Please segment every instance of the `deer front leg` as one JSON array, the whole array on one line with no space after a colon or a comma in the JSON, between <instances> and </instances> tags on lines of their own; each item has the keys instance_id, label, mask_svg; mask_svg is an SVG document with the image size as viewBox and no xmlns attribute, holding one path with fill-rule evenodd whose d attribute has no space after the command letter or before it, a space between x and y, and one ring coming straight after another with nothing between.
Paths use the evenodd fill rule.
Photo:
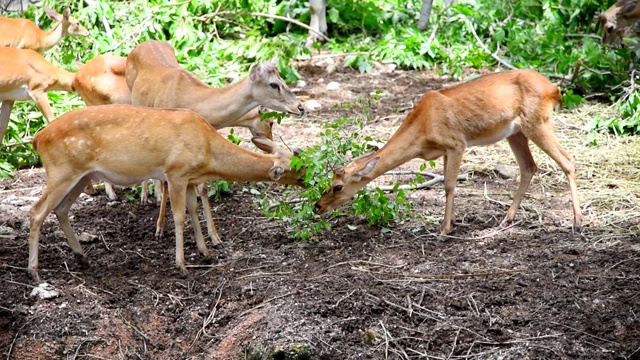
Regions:
<instances>
[{"instance_id":1,"label":"deer front leg","mask_svg":"<svg viewBox=\"0 0 640 360\"><path fill-rule=\"evenodd\" d=\"M54 120L54 115L52 110L49 104L48 96L46 91L36 90L32 90L29 94L36 103L36 104L39 109L43 114L47 121L50 122Z\"/></svg>"},{"instance_id":2,"label":"deer front leg","mask_svg":"<svg viewBox=\"0 0 640 360\"><path fill-rule=\"evenodd\" d=\"M185 265L184 250L184 226L185 220L187 185L186 183L169 180L168 185L169 198L171 203L171 207L174 219L176 240L176 265L180 270L183 275L189 275Z\"/></svg>"},{"instance_id":3,"label":"deer front leg","mask_svg":"<svg viewBox=\"0 0 640 360\"><path fill-rule=\"evenodd\" d=\"M444 181L446 202L444 218L441 227L441 235L448 235L452 230L454 214L454 196L455 188L464 150L455 149L447 151L445 158Z\"/></svg>"},{"instance_id":4,"label":"deer front leg","mask_svg":"<svg viewBox=\"0 0 640 360\"><path fill-rule=\"evenodd\" d=\"M8 128L10 117L10 113L14 104L14 100L3 100L0 109L0 143L1 145L5 133Z\"/></svg>"},{"instance_id":5,"label":"deer front leg","mask_svg":"<svg viewBox=\"0 0 640 360\"><path fill-rule=\"evenodd\" d=\"M162 187L162 198L161 196L159 215L157 221L156 231L155 236L157 238L161 238L163 234L165 225L166 208L166 204L168 197L168 187L165 183Z\"/></svg>"}]
</instances>

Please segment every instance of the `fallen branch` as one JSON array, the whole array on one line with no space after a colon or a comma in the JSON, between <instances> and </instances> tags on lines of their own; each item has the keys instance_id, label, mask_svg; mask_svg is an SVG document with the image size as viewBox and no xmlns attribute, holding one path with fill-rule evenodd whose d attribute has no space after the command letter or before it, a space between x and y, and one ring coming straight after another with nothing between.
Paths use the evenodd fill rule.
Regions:
<instances>
[{"instance_id":1,"label":"fallen branch","mask_svg":"<svg viewBox=\"0 0 640 360\"><path fill-rule=\"evenodd\" d=\"M508 68L513 70L517 70L518 68L512 65L501 58L495 54L491 52L488 48L482 41L477 34L473 25L469 19L465 17L465 20L473 35L480 46L484 51L501 64Z\"/></svg>"},{"instance_id":2,"label":"fallen branch","mask_svg":"<svg viewBox=\"0 0 640 360\"><path fill-rule=\"evenodd\" d=\"M327 41L331 40L327 36L315 30L309 26L301 22L291 18L281 16L262 13L257 13L253 12L247 13L248 12L225 11L217 12L213 13L205 14L195 18L201 21L206 21L212 18L218 17L225 14L231 14L239 16L245 15L254 16L260 17L271 18L288 22L292 23L308 30L318 35L322 40Z\"/></svg>"},{"instance_id":3,"label":"fallen branch","mask_svg":"<svg viewBox=\"0 0 640 360\"><path fill-rule=\"evenodd\" d=\"M403 190L417 190L422 189L429 188L441 182L444 182L444 176L436 175L433 179L423 183L414 185L408 184L401 185L397 186L394 185L380 186L375 187L386 192L390 191ZM458 175L457 180L467 180L466 176L462 175Z\"/></svg>"}]
</instances>

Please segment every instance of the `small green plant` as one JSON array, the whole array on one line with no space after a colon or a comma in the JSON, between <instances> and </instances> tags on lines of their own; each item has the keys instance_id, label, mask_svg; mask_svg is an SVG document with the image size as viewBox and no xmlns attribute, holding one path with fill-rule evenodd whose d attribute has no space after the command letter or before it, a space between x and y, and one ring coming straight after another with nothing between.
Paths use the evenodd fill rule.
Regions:
<instances>
[{"instance_id":1,"label":"small green plant","mask_svg":"<svg viewBox=\"0 0 640 360\"><path fill-rule=\"evenodd\" d=\"M330 186L332 179L332 169L345 164L345 160L361 156L370 150L368 145L373 139L363 133L366 123L371 120L369 113L371 102L377 100L378 93L366 101L359 100L356 105L361 106L365 118L342 118L330 123L323 124L324 129L320 134L321 143L307 149L291 161L292 168L305 170L304 182L307 187L303 190L285 190L281 198L264 197L258 202L267 216L279 219L285 223L291 236L305 241L332 228L327 217L317 217L314 205ZM401 217L410 210L410 204L406 200L406 190L398 190L397 184L392 198L387 193L379 189L368 192L362 189L353 201L350 210L351 215L364 215L372 225L385 226ZM346 214L341 210L334 210L333 215ZM351 108L348 103L344 108Z\"/></svg>"}]
</instances>

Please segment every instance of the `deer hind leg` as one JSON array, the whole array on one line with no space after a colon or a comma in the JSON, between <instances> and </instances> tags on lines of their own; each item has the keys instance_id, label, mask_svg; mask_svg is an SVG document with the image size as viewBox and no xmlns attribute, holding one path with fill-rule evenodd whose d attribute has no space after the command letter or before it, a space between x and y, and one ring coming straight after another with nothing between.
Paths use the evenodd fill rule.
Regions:
<instances>
[{"instance_id":1,"label":"deer hind leg","mask_svg":"<svg viewBox=\"0 0 640 360\"><path fill-rule=\"evenodd\" d=\"M53 112L50 106L48 96L46 91L41 91L35 90L30 93L31 98L35 101L37 106L44 116L49 123L54 120Z\"/></svg>"},{"instance_id":2,"label":"deer hind leg","mask_svg":"<svg viewBox=\"0 0 640 360\"><path fill-rule=\"evenodd\" d=\"M148 181L146 180L141 183L141 192L140 201L142 204L146 204L148 199Z\"/></svg>"},{"instance_id":3,"label":"deer hind leg","mask_svg":"<svg viewBox=\"0 0 640 360\"><path fill-rule=\"evenodd\" d=\"M68 214L71 207L86 186L90 185L91 181L85 178L80 180L68 193L62 201L54 208L54 212L67 239L67 241L78 262L85 268L89 266L89 264L85 256L81 245L76 237L70 224Z\"/></svg>"},{"instance_id":4,"label":"deer hind leg","mask_svg":"<svg viewBox=\"0 0 640 360\"><path fill-rule=\"evenodd\" d=\"M5 133L8 128L8 126L10 119L10 114L15 100L3 100L0 109L0 143L1 145Z\"/></svg>"},{"instance_id":5,"label":"deer hind leg","mask_svg":"<svg viewBox=\"0 0 640 360\"><path fill-rule=\"evenodd\" d=\"M534 131L529 130L524 134L538 146L558 164L564 172L568 180L571 196L573 211L574 215L573 230L580 233L582 225L582 217L577 190L577 186L575 168L575 161L573 157L561 147L553 131L553 125L550 121L550 115Z\"/></svg>"},{"instance_id":6,"label":"deer hind leg","mask_svg":"<svg viewBox=\"0 0 640 360\"><path fill-rule=\"evenodd\" d=\"M454 214L454 198L455 188L464 150L465 149L455 149L447 151L444 160L445 167L444 170L444 181L446 202L444 218L441 227L441 234L445 235L450 233L452 230Z\"/></svg>"},{"instance_id":7,"label":"deer hind leg","mask_svg":"<svg viewBox=\"0 0 640 360\"><path fill-rule=\"evenodd\" d=\"M184 255L184 229L186 205L187 188L187 184L170 180L168 182L168 189L170 202L175 224L176 246L176 266L179 268L183 275L187 275L189 273L186 269Z\"/></svg>"},{"instance_id":8,"label":"deer hind leg","mask_svg":"<svg viewBox=\"0 0 640 360\"><path fill-rule=\"evenodd\" d=\"M518 209L524 196L530 185L533 176L537 170L535 162L530 150L527 137L521 132L520 132L507 138L509 145L515 156L520 170L520 181L518 189L514 197L512 204L508 210L504 219L500 224L501 227L505 227L514 221Z\"/></svg>"},{"instance_id":9,"label":"deer hind leg","mask_svg":"<svg viewBox=\"0 0 640 360\"><path fill-rule=\"evenodd\" d=\"M76 179L68 178L65 176L50 176L47 180L47 186L43 196L35 203L30 211L29 255L27 271L34 281L41 282L37 271L38 267L38 251L40 231L43 223L47 216L67 198L73 189Z\"/></svg>"},{"instance_id":10,"label":"deer hind leg","mask_svg":"<svg viewBox=\"0 0 640 360\"><path fill-rule=\"evenodd\" d=\"M211 255L206 245L202 232L199 219L198 206L196 190L194 185L190 185L187 187L186 200L187 209L191 219L193 229L194 229L196 241L197 246L201 254L207 259L211 259Z\"/></svg>"},{"instance_id":11,"label":"deer hind leg","mask_svg":"<svg viewBox=\"0 0 640 360\"><path fill-rule=\"evenodd\" d=\"M203 210L206 221L209 236L211 240L214 245L218 245L222 243L217 232L213 218L211 208L208 197L208 187L205 182L198 185L198 191L202 202Z\"/></svg>"}]
</instances>

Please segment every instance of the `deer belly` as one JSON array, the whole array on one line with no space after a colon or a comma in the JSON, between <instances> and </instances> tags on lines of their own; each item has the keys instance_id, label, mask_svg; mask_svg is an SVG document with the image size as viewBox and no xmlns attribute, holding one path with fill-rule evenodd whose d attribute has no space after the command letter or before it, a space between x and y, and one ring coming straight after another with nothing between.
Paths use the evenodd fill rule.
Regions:
<instances>
[{"instance_id":1,"label":"deer belly","mask_svg":"<svg viewBox=\"0 0 640 360\"><path fill-rule=\"evenodd\" d=\"M8 91L0 92L0 101L7 100L15 100L19 101L28 100L32 100L31 96L29 94L27 86L20 86L20 87L12 89Z\"/></svg>"},{"instance_id":2,"label":"deer belly","mask_svg":"<svg viewBox=\"0 0 640 360\"><path fill-rule=\"evenodd\" d=\"M490 145L509 137L521 131L521 127L519 123L514 120L509 123L505 126L501 128L496 131L487 131L472 139L467 139L467 144L469 147L474 146L479 146Z\"/></svg>"},{"instance_id":3,"label":"deer belly","mask_svg":"<svg viewBox=\"0 0 640 360\"><path fill-rule=\"evenodd\" d=\"M139 173L135 174L130 174L114 172L106 170L97 170L93 173L91 175L92 180L100 181L104 181L116 185L123 185L121 186L131 185L145 181L151 179L155 179L165 181L166 178L162 169L158 169L151 172L142 174Z\"/></svg>"}]
</instances>

